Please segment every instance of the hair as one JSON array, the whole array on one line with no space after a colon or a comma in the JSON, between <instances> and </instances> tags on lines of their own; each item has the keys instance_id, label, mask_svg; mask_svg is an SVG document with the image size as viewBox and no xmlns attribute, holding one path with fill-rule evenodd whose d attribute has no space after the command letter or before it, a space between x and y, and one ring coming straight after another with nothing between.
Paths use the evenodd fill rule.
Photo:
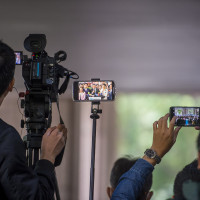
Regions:
<instances>
[{"instance_id":1,"label":"hair","mask_svg":"<svg viewBox=\"0 0 200 200\"><path fill-rule=\"evenodd\" d=\"M12 80L13 80L15 68L15 55L13 50L6 44L0 41L0 97L5 92L9 85Z\"/></svg>"},{"instance_id":2,"label":"hair","mask_svg":"<svg viewBox=\"0 0 200 200\"><path fill-rule=\"evenodd\" d=\"M178 173L175 179L174 186L174 198L178 200L178 199L185 200L187 199L184 194L184 191L183 186L185 183L192 182L200 183L200 172L197 168L197 164L198 166L197 160L195 160L184 168L183 170Z\"/></svg>"},{"instance_id":3,"label":"hair","mask_svg":"<svg viewBox=\"0 0 200 200\"><path fill-rule=\"evenodd\" d=\"M117 186L119 182L120 177L125 173L135 164L138 159L139 158L132 158L129 156L125 156L127 157L118 158L120 159L116 160L111 171L110 180L111 187L115 189ZM146 196L146 193L149 192L150 189L152 185L152 173L151 173L148 178L147 178L140 196L139 199L144 199L144 196Z\"/></svg>"}]
</instances>

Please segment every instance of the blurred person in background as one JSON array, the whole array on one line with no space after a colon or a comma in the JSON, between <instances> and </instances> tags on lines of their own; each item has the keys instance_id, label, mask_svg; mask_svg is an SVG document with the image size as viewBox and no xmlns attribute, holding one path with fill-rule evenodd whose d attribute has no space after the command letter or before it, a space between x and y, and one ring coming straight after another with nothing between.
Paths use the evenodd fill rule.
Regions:
<instances>
[{"instance_id":1,"label":"blurred person in background","mask_svg":"<svg viewBox=\"0 0 200 200\"><path fill-rule=\"evenodd\" d=\"M107 187L107 194L110 199L114 191L118 184L120 177L130 169L135 163L138 159L139 158L132 158L129 156L127 157L123 157L116 160L111 171L110 178L110 183L111 187ZM144 185L143 189L141 192L141 193L137 199L138 200L150 200L153 194L152 190L150 193L150 191L152 184L152 172L147 178Z\"/></svg>"},{"instance_id":2,"label":"blurred person in background","mask_svg":"<svg viewBox=\"0 0 200 200\"><path fill-rule=\"evenodd\" d=\"M108 95L108 91L107 87L105 83L103 83L102 86L102 88L100 92L102 94L102 98L105 100L107 100Z\"/></svg>"},{"instance_id":3,"label":"blurred person in background","mask_svg":"<svg viewBox=\"0 0 200 200\"><path fill-rule=\"evenodd\" d=\"M92 96L98 96L99 90L96 86L95 82L94 84L93 82L91 92Z\"/></svg>"},{"instance_id":4,"label":"blurred person in background","mask_svg":"<svg viewBox=\"0 0 200 200\"><path fill-rule=\"evenodd\" d=\"M200 198L200 135L199 133L197 140L197 146L198 154L197 159L196 159L192 162L184 167L177 175L174 182L174 197L170 198L176 200L199 200ZM199 131L200 127L196 127L197 131L198 129Z\"/></svg>"},{"instance_id":5,"label":"blurred person in background","mask_svg":"<svg viewBox=\"0 0 200 200\"><path fill-rule=\"evenodd\" d=\"M86 98L86 94L82 86L81 88L80 86L79 91L79 100L85 100Z\"/></svg>"}]
</instances>

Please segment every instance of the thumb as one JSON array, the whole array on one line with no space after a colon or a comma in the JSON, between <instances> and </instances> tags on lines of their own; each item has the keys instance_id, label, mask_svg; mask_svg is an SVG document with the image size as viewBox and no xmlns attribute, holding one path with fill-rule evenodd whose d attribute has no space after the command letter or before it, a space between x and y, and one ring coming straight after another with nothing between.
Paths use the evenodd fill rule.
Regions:
<instances>
[{"instance_id":1,"label":"thumb","mask_svg":"<svg viewBox=\"0 0 200 200\"><path fill-rule=\"evenodd\" d=\"M179 131L182 127L180 126L178 127L176 127L174 131L174 140L175 142L178 135Z\"/></svg>"},{"instance_id":2,"label":"thumb","mask_svg":"<svg viewBox=\"0 0 200 200\"><path fill-rule=\"evenodd\" d=\"M57 129L58 127L59 131L62 131L65 127L65 125L63 124L58 124Z\"/></svg>"},{"instance_id":3,"label":"thumb","mask_svg":"<svg viewBox=\"0 0 200 200\"><path fill-rule=\"evenodd\" d=\"M200 127L198 126L195 127L196 130L200 130Z\"/></svg>"}]
</instances>

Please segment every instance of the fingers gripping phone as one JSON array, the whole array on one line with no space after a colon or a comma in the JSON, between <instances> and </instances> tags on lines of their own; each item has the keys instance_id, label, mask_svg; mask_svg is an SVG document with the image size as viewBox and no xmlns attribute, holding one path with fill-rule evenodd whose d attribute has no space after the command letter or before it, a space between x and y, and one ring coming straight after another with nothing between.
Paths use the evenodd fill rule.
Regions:
<instances>
[{"instance_id":1,"label":"fingers gripping phone","mask_svg":"<svg viewBox=\"0 0 200 200\"><path fill-rule=\"evenodd\" d=\"M114 81L110 80L104 80L98 81L74 81L73 86L73 100L76 101L80 102L97 101L113 101L115 98L115 85Z\"/></svg>"},{"instance_id":2,"label":"fingers gripping phone","mask_svg":"<svg viewBox=\"0 0 200 200\"><path fill-rule=\"evenodd\" d=\"M187 127L200 126L200 107L182 107L179 106L175 107L170 107L170 121L175 115L177 118L175 124L177 126L183 126Z\"/></svg>"}]
</instances>

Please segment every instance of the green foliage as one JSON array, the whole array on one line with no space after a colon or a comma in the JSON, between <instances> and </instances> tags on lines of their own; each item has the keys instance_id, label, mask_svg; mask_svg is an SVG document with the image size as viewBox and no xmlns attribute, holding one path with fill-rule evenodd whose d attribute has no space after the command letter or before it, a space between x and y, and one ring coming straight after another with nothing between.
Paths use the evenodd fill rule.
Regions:
<instances>
[{"instance_id":1,"label":"green foliage","mask_svg":"<svg viewBox=\"0 0 200 200\"><path fill-rule=\"evenodd\" d=\"M152 143L153 129L152 123L157 120L161 117L168 113L171 106L200 106L200 96L193 97L189 95L175 94L148 94L138 93L136 94L130 94L132 95L123 94L119 95L116 103L117 117L117 121L119 133L118 149L118 153L119 157L125 155L130 154L134 156L142 156L146 148L150 147ZM153 175L153 185L154 195L153 199L165 199L173 195L172 187L173 189L173 183L176 175L184 166L192 161L197 157L196 144L196 140L198 132L193 128L186 127L188 128L182 128L179 133L176 144L174 146L170 151L163 159L161 163L156 168Z\"/></svg>"}]
</instances>

